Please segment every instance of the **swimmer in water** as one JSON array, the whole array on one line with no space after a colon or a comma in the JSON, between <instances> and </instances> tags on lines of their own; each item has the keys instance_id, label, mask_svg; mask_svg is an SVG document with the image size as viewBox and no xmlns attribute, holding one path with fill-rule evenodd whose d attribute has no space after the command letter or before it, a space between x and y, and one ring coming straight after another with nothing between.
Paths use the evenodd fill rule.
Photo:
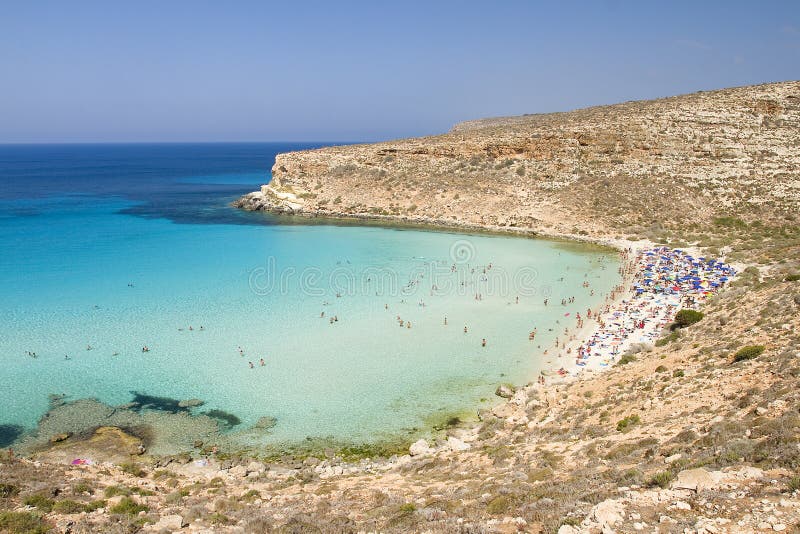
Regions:
<instances>
[{"instance_id":1,"label":"swimmer in water","mask_svg":"<svg viewBox=\"0 0 800 534\"><path fill-rule=\"evenodd\" d=\"M468 331L467 326L465 326L464 329L464 330L465 335Z\"/></svg>"},{"instance_id":2,"label":"swimmer in water","mask_svg":"<svg viewBox=\"0 0 800 534\"><path fill-rule=\"evenodd\" d=\"M485 347L487 342L485 338L483 338L481 343L482 347Z\"/></svg>"},{"instance_id":3,"label":"swimmer in water","mask_svg":"<svg viewBox=\"0 0 800 534\"><path fill-rule=\"evenodd\" d=\"M252 369L254 368L254 364L252 362L248 362L250 368Z\"/></svg>"},{"instance_id":4,"label":"swimmer in water","mask_svg":"<svg viewBox=\"0 0 800 534\"><path fill-rule=\"evenodd\" d=\"M259 362L260 364L260 366L265 366L265 361L262 357Z\"/></svg>"}]
</instances>

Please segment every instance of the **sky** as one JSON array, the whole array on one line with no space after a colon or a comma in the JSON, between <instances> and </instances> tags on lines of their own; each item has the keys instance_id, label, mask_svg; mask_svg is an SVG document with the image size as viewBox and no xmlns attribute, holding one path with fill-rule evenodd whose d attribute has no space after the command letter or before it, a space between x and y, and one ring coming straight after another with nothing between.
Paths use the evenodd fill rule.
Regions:
<instances>
[{"instance_id":1,"label":"sky","mask_svg":"<svg viewBox=\"0 0 800 534\"><path fill-rule=\"evenodd\" d=\"M800 79L800 1L570 1L379 1L182 1L24 1L0 0L0 143L95 142L290 141L370 141L442 133L459 121L486 117L557 111L741 85Z\"/></svg>"}]
</instances>

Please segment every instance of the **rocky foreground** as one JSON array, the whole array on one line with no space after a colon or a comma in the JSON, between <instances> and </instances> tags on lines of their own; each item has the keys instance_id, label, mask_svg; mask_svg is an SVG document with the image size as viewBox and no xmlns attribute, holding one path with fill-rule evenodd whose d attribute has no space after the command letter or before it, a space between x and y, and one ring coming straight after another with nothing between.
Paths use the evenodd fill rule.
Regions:
<instances>
[{"instance_id":1,"label":"rocky foreground","mask_svg":"<svg viewBox=\"0 0 800 534\"><path fill-rule=\"evenodd\" d=\"M256 458L147 457L134 437L115 429L101 429L85 442L69 436L34 458L1 457L0 471L0 531L15 532L306 532L712 532L800 532L800 171L800 82L786 82L554 114L463 123L444 136L286 154L277 157L273 183L237 202L242 207L314 216L344 216L561 235L600 241L648 240L670 246L692 245L745 266L734 283L703 306L699 321L666 331L654 345L632 347L617 366L601 374L584 373L578 380L497 391L509 401L483 414L479 427L464 427L456 420L437 443L416 442L405 455L355 460L337 450L275 463ZM65 447L114 462L68 467L57 452Z\"/></svg>"}]
</instances>

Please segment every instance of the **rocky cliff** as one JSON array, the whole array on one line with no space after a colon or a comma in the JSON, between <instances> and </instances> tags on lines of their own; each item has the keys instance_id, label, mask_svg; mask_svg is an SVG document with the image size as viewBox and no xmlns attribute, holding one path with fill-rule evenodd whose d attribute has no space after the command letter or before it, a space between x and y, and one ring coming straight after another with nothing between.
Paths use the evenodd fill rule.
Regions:
<instances>
[{"instance_id":1,"label":"rocky cliff","mask_svg":"<svg viewBox=\"0 0 800 534\"><path fill-rule=\"evenodd\" d=\"M471 121L460 124L444 135L363 145L340 146L278 155L273 170L273 183L237 201L237 207L317 215L388 218L408 221L511 229L546 233L657 237L691 223L710 223L716 217L734 215L745 220L779 220L798 211L800 200L800 82L785 82L583 109L570 112Z\"/></svg>"}]
</instances>

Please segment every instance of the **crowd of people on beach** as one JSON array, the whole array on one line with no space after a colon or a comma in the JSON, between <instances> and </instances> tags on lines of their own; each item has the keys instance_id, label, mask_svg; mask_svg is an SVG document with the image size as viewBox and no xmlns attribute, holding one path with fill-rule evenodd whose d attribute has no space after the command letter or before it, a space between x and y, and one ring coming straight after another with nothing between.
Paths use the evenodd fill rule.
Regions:
<instances>
[{"instance_id":1,"label":"crowd of people on beach","mask_svg":"<svg viewBox=\"0 0 800 534\"><path fill-rule=\"evenodd\" d=\"M574 348L577 368L585 367L594 363L593 367L605 367L617 360L618 356L637 343L652 344L673 320L676 312L681 308L696 308L733 278L736 273L735 268L716 259L693 256L684 250L660 247L636 251L628 249L622 253L623 265L619 268L624 282L616 287L607 298L604 308L598 313L594 313L595 329L583 340L576 336L571 340L577 343L565 344L561 355L571 356ZM586 319L591 319L592 310L587 310ZM582 318L577 316L578 327L582 327Z\"/></svg>"}]
</instances>

